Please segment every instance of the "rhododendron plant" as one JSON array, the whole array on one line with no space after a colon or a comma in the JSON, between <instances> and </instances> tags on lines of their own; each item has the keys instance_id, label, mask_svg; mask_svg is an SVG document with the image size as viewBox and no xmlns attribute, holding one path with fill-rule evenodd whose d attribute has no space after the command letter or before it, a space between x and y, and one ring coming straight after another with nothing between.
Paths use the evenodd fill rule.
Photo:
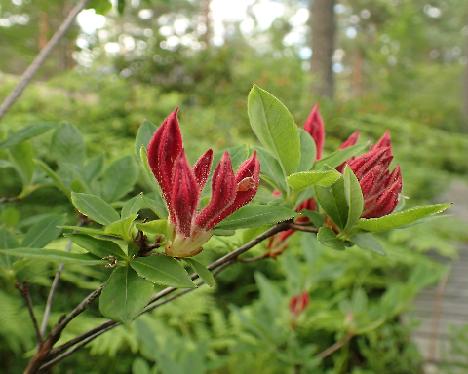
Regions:
<instances>
[{"instance_id":1,"label":"rhododendron plant","mask_svg":"<svg viewBox=\"0 0 468 374\"><path fill-rule=\"evenodd\" d=\"M317 243L342 251L352 246L381 253L382 249L375 234L406 226L422 218L445 211L450 204L439 204L400 210L397 206L402 187L402 174L399 166L392 169L393 153L390 135L387 131L369 150L357 142L361 133L355 131L333 153L325 154L325 125L317 105L313 108L302 129L296 126L293 115L279 99L255 85L249 95L247 109L251 126L258 142L250 147L243 144L234 145L232 153L218 149L219 160L212 173L215 152L210 148L191 166L184 149L176 110L167 117L159 128L148 122L143 123L136 136L137 161L132 154L116 160L101 173L102 162L80 160L74 165L76 155L85 154L83 149L72 148L85 142L75 140L81 135L72 125L64 125L55 130L52 147L60 151L54 161L59 167L59 173L40 160L35 163L28 152L21 153L21 157L31 157L27 165L40 165L38 181L46 180L45 186L54 185L73 206L67 219L61 214L51 214L32 221L26 233L21 227L1 238L0 256L8 256L8 278L16 282L33 318L34 312L24 279L36 279L25 277L29 259L60 263L52 288L56 287L64 264L97 267L92 273L97 287L64 317L49 320L52 296L48 298L41 330L36 322L37 349L32 354L25 373L43 372L100 335L122 323L127 323L205 284L215 286L217 273L228 266L281 256L292 233L302 231L305 251L314 251ZM101 316L111 319L72 338L66 327L97 299ZM309 305L308 292L303 292L289 299L292 328L301 322L300 316ZM227 252L207 265L203 256L196 256L213 236ZM29 138L15 133L2 144L15 144ZM207 183L211 183L211 197L201 198ZM260 245L260 255L249 256L248 250ZM40 185L23 185L23 193L37 189ZM234 170L230 154L235 155L237 170ZM49 128L30 129L34 134ZM60 238L63 229L67 231L66 238ZM155 292L155 285L167 287ZM68 251L62 248L66 239ZM71 165L71 172L62 174ZM63 226L75 220L75 225Z\"/></svg>"}]
</instances>

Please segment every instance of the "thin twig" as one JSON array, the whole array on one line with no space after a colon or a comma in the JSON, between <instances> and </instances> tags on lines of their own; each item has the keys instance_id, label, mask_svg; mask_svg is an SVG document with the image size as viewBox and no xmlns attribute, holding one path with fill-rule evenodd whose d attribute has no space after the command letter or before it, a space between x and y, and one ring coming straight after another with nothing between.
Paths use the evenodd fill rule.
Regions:
<instances>
[{"instance_id":1,"label":"thin twig","mask_svg":"<svg viewBox=\"0 0 468 374\"><path fill-rule=\"evenodd\" d=\"M349 342L349 340L354 336L350 333L349 333L316 356L319 357L317 358L323 359L331 355L340 349Z\"/></svg>"},{"instance_id":2,"label":"thin twig","mask_svg":"<svg viewBox=\"0 0 468 374\"><path fill-rule=\"evenodd\" d=\"M59 265L49 292L41 324L40 331L42 336L45 335L50 315L55 294L57 290L60 279L60 277L64 267L64 263L60 263ZM69 239L66 245L65 249L68 253L71 249L72 245L72 241Z\"/></svg>"},{"instance_id":3,"label":"thin twig","mask_svg":"<svg viewBox=\"0 0 468 374\"><path fill-rule=\"evenodd\" d=\"M34 313L33 306L29 291L29 287L27 283L25 282L19 282L15 285L18 289L26 304L29 315L33 325L36 336L37 343L39 346L42 342L42 335L39 329L38 323Z\"/></svg>"},{"instance_id":4,"label":"thin twig","mask_svg":"<svg viewBox=\"0 0 468 374\"><path fill-rule=\"evenodd\" d=\"M23 73L18 83L11 93L4 100L0 106L0 119L3 118L10 108L16 101L30 82L40 67L42 66L46 59L64 36L72 24L78 13L84 9L89 0L80 0L71 10L56 32L44 48L39 53Z\"/></svg>"}]
</instances>

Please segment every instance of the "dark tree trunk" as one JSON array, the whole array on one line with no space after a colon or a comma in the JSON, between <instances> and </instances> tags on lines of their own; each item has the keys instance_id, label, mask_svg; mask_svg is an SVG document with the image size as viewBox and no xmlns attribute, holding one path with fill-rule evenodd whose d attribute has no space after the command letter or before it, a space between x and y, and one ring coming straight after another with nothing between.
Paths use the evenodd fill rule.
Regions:
<instances>
[{"instance_id":1,"label":"dark tree trunk","mask_svg":"<svg viewBox=\"0 0 468 374\"><path fill-rule=\"evenodd\" d=\"M312 46L311 70L313 77L313 93L320 97L333 98L334 87L334 83L332 67L332 58L334 50L335 28L335 21L334 10L335 0L310 0L311 18L310 16L312 38L311 36Z\"/></svg>"}]
</instances>

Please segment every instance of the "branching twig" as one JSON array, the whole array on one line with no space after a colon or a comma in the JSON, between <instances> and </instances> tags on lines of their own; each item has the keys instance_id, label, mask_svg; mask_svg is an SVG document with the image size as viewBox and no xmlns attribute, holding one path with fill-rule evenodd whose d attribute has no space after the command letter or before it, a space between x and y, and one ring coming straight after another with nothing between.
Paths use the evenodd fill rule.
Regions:
<instances>
[{"instance_id":1,"label":"branching twig","mask_svg":"<svg viewBox=\"0 0 468 374\"><path fill-rule=\"evenodd\" d=\"M89 295L71 312L59 321L48 337L55 340L46 356L42 358L41 364L37 368L41 370L47 369L84 346L105 332L121 324L115 321L109 320L78 336L53 349L52 348L58 339L61 332L71 320L75 318L85 310L91 302L97 298L102 290L102 286ZM215 274L216 274L237 261L239 256L249 250L256 245L278 233L292 228L299 231L316 232L315 228L309 226L297 225L288 221L279 224L266 231L249 242L241 246L216 260L207 267ZM154 295L140 315L147 313L188 293L197 288L191 288L180 291L170 297L165 297L175 292L178 289L174 287L167 287ZM193 274L191 278L196 281L199 278L198 274ZM201 285L205 283L201 281L197 284Z\"/></svg>"},{"instance_id":2,"label":"branching twig","mask_svg":"<svg viewBox=\"0 0 468 374\"><path fill-rule=\"evenodd\" d=\"M37 343L39 346L42 342L42 335L39 329L38 323L34 313L32 302L29 291L29 287L27 283L23 282L17 282L16 286L20 292L20 293L24 300L30 317L33 324L34 329L36 336Z\"/></svg>"},{"instance_id":3,"label":"branching twig","mask_svg":"<svg viewBox=\"0 0 468 374\"><path fill-rule=\"evenodd\" d=\"M53 50L58 44L72 24L78 13L84 9L89 0L80 0L72 9L48 43L39 53L21 76L20 80L12 92L4 100L0 106L0 119L3 118L10 108L19 97L30 82L35 74Z\"/></svg>"},{"instance_id":4,"label":"branching twig","mask_svg":"<svg viewBox=\"0 0 468 374\"><path fill-rule=\"evenodd\" d=\"M57 290L60 279L60 277L64 267L64 263L60 263L51 286L48 296L42 320L40 330L42 336L45 335L50 315L55 294ZM66 247L66 251L68 252L71 250L72 242L69 238Z\"/></svg>"},{"instance_id":5,"label":"branching twig","mask_svg":"<svg viewBox=\"0 0 468 374\"><path fill-rule=\"evenodd\" d=\"M354 336L350 333L349 333L316 356L319 357L317 358L323 359L331 355L337 351L349 342L349 340Z\"/></svg>"}]
</instances>

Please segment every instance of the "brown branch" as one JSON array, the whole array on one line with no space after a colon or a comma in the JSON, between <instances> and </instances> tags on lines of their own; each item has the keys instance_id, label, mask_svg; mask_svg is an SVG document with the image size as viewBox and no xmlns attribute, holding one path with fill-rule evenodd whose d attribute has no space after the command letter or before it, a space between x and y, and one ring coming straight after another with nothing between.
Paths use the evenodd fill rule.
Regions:
<instances>
[{"instance_id":1,"label":"brown branch","mask_svg":"<svg viewBox=\"0 0 468 374\"><path fill-rule=\"evenodd\" d=\"M80 0L71 10L56 32L44 48L39 53L23 73L18 83L12 92L4 100L0 106L0 119L4 117L7 112L20 96L38 70L43 64L47 58L63 37L71 26L76 17L85 7L89 0Z\"/></svg>"},{"instance_id":2,"label":"brown branch","mask_svg":"<svg viewBox=\"0 0 468 374\"><path fill-rule=\"evenodd\" d=\"M66 357L72 354L105 332L120 325L120 322L109 320L53 349L53 345L46 356L42 358L41 365L37 367L40 370L48 369ZM297 225L289 221L278 224L266 231L249 242L232 251L211 263L207 268L216 275L223 270L237 261L239 256L263 241L281 232L292 228L299 231L312 232L316 232L315 228L309 226ZM175 292L178 289L174 287L168 287L155 294L140 314L141 315L147 313L188 293L197 288L192 288L186 289L166 298L165 297ZM63 318L53 330L49 336L53 337L58 336L54 343L58 340L60 333L70 321L78 316L81 312L85 310L90 303L99 296L102 286L92 293L76 307L73 311ZM198 274L193 274L190 279L195 280L199 278ZM201 281L197 284L200 286L205 283Z\"/></svg>"},{"instance_id":3,"label":"brown branch","mask_svg":"<svg viewBox=\"0 0 468 374\"><path fill-rule=\"evenodd\" d=\"M28 313L32 322L36 336L37 343L39 346L42 342L42 335L39 329L38 323L34 313L33 306L29 291L29 287L27 283L25 282L17 282L16 286L24 300L27 307Z\"/></svg>"},{"instance_id":4,"label":"brown branch","mask_svg":"<svg viewBox=\"0 0 468 374\"><path fill-rule=\"evenodd\" d=\"M349 342L349 340L354 336L350 333L349 333L316 356L319 357L317 358L323 359L331 355L340 349Z\"/></svg>"}]
</instances>

